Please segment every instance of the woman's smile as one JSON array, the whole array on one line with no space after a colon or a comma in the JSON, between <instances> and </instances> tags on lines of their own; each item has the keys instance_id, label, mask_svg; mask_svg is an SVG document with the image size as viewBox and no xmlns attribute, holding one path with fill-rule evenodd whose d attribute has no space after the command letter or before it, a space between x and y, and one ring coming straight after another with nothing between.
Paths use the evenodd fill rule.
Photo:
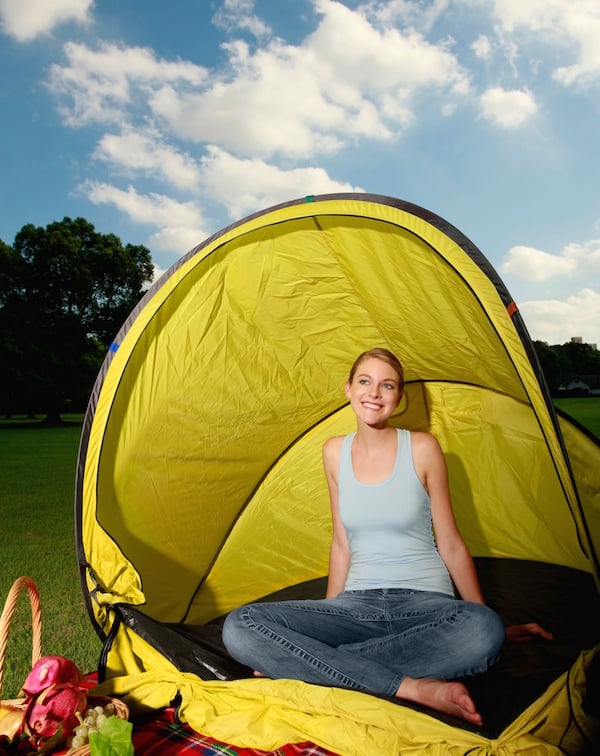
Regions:
<instances>
[{"instance_id":1,"label":"woman's smile","mask_svg":"<svg viewBox=\"0 0 600 756\"><path fill-rule=\"evenodd\" d=\"M382 403L378 403L370 400L365 400L361 402L362 406L370 410L375 410L375 411L379 410L384 406Z\"/></svg>"}]
</instances>

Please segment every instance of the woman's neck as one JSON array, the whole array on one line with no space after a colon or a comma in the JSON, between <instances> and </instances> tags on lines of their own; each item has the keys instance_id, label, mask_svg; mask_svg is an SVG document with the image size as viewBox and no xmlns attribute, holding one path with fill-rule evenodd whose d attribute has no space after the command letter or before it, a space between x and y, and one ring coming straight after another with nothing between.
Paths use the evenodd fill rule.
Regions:
<instances>
[{"instance_id":1,"label":"woman's neck","mask_svg":"<svg viewBox=\"0 0 600 756\"><path fill-rule=\"evenodd\" d=\"M396 429L388 425L381 427L370 426L365 424L359 423L357 427L354 443L366 451L374 451L386 447L395 439Z\"/></svg>"},{"instance_id":2,"label":"woman's neck","mask_svg":"<svg viewBox=\"0 0 600 756\"><path fill-rule=\"evenodd\" d=\"M388 426L381 428L374 428L358 429L353 441L351 451L352 467L355 478L360 482L366 484L379 484L389 479L395 467L397 455L397 430Z\"/></svg>"}]
</instances>

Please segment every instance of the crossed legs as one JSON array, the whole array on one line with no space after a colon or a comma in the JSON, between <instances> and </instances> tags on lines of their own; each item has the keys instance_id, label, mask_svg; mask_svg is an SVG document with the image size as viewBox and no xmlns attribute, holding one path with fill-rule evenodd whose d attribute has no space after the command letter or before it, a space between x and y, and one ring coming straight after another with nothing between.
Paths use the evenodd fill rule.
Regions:
<instances>
[{"instance_id":1,"label":"crossed legs","mask_svg":"<svg viewBox=\"0 0 600 756\"><path fill-rule=\"evenodd\" d=\"M367 591L350 591L332 599L250 604L229 614L223 629L223 641L230 654L239 661L269 677L298 679L313 683L354 688L410 700L480 725L481 719L466 688L460 682L447 682L455 678L483 672L494 663L504 640L504 628L500 619L491 609L474 603L459 601L443 594L397 589L378 589Z\"/></svg>"}]
</instances>

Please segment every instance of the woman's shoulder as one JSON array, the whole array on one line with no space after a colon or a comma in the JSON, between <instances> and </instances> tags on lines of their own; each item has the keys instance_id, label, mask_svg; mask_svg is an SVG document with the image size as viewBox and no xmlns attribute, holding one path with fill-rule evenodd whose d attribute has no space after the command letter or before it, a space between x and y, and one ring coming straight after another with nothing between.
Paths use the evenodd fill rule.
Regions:
<instances>
[{"instance_id":1,"label":"woman's shoulder","mask_svg":"<svg viewBox=\"0 0 600 756\"><path fill-rule=\"evenodd\" d=\"M335 436L329 438L323 445L322 452L323 464L326 475L336 480L340 464L341 452L345 436Z\"/></svg>"},{"instance_id":2,"label":"woman's shoulder","mask_svg":"<svg viewBox=\"0 0 600 756\"><path fill-rule=\"evenodd\" d=\"M431 433L424 431L411 431L410 433L411 445L414 453L420 453L424 454L429 453L437 453L441 448L437 438Z\"/></svg>"},{"instance_id":3,"label":"woman's shoulder","mask_svg":"<svg viewBox=\"0 0 600 756\"><path fill-rule=\"evenodd\" d=\"M411 432L411 449L414 467L417 474L427 489L428 487L427 482L429 475L445 469L445 461L443 452L437 439L432 433L418 431L416 432Z\"/></svg>"},{"instance_id":4,"label":"woman's shoulder","mask_svg":"<svg viewBox=\"0 0 600 756\"><path fill-rule=\"evenodd\" d=\"M330 454L337 453L339 456L339 453L343 444L344 440L347 436L343 435L339 435L328 438L323 445L323 454Z\"/></svg>"}]
</instances>

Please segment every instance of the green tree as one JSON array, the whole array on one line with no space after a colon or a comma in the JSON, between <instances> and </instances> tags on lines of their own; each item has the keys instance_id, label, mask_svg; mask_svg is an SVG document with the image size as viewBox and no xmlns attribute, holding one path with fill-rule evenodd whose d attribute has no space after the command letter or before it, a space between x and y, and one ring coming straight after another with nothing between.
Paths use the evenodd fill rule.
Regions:
<instances>
[{"instance_id":1,"label":"green tree","mask_svg":"<svg viewBox=\"0 0 600 756\"><path fill-rule=\"evenodd\" d=\"M586 343L581 343L570 341L559 347L565 356L565 361L570 363L571 369L571 375L565 376L566 380L584 375L591 375L600 374L600 352L591 345Z\"/></svg>"},{"instance_id":2,"label":"green tree","mask_svg":"<svg viewBox=\"0 0 600 756\"><path fill-rule=\"evenodd\" d=\"M23 261L12 248L0 240L0 363L3 367L0 371L0 396L4 405L3 409L9 414L11 408L20 403L20 396L23 386L23 377L21 373L21 367L23 359L23 346L19 333L23 315L21 282L23 281L25 266Z\"/></svg>"},{"instance_id":3,"label":"green tree","mask_svg":"<svg viewBox=\"0 0 600 756\"><path fill-rule=\"evenodd\" d=\"M144 286L153 278L153 267L149 250L141 245L124 245L114 234L100 235L86 219L65 217L62 221L52 223L44 228L28 224L17 233L12 250L5 245L0 250L0 286L0 346L5 356L12 355L4 400L7 411L46 412L48 422L56 422L68 403L78 409L84 406L104 354L116 332L143 293Z\"/></svg>"},{"instance_id":4,"label":"green tree","mask_svg":"<svg viewBox=\"0 0 600 756\"><path fill-rule=\"evenodd\" d=\"M541 366L550 389L554 391L562 384L566 384L573 379L591 375L600 375L600 351L590 344L570 341L560 345L549 345L545 342L535 341L533 343Z\"/></svg>"},{"instance_id":5,"label":"green tree","mask_svg":"<svg viewBox=\"0 0 600 756\"><path fill-rule=\"evenodd\" d=\"M561 368L559 362L558 356L555 349L544 342L540 341L533 341L534 347L547 384L551 391L555 390L561 383Z\"/></svg>"}]
</instances>

